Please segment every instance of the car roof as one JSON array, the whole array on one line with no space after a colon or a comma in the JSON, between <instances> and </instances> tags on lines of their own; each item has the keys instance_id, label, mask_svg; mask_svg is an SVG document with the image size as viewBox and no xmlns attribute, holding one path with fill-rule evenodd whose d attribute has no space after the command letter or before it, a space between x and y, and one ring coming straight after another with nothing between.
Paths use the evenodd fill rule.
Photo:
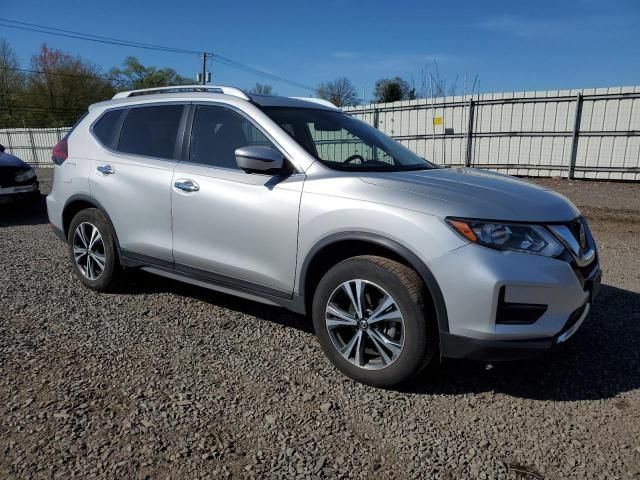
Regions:
<instances>
[{"instance_id":1,"label":"car roof","mask_svg":"<svg viewBox=\"0 0 640 480\"><path fill-rule=\"evenodd\" d=\"M328 110L339 110L336 106L325 100L309 97L310 98L296 97L289 97L273 95L253 94L248 94L248 95L252 101L262 107L280 107L303 108L308 108Z\"/></svg>"},{"instance_id":2,"label":"car roof","mask_svg":"<svg viewBox=\"0 0 640 480\"><path fill-rule=\"evenodd\" d=\"M140 103L144 100L155 100L162 96L168 100L176 100L178 96L183 100L201 100L205 98L219 100L225 97L236 102L240 100L248 101L260 107L275 107L306 108L339 111L339 108L328 101L320 98L292 97L258 94L245 92L238 88L218 85L186 85L182 86L160 87L120 92L114 95L113 99L96 105L131 104Z\"/></svg>"}]
</instances>

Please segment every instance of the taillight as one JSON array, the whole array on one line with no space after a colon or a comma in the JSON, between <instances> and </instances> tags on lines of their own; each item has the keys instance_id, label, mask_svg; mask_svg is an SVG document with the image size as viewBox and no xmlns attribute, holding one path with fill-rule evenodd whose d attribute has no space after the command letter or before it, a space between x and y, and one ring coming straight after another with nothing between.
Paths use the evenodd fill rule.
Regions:
<instances>
[{"instance_id":1,"label":"taillight","mask_svg":"<svg viewBox=\"0 0 640 480\"><path fill-rule=\"evenodd\" d=\"M68 148L67 139L63 138L53 147L52 152L52 158L53 162L57 165L61 165L68 157Z\"/></svg>"}]
</instances>

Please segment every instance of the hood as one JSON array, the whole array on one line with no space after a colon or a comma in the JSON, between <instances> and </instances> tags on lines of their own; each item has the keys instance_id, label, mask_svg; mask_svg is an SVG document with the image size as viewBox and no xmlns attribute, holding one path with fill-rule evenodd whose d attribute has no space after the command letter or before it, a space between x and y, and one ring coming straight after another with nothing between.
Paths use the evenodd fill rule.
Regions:
<instances>
[{"instance_id":1,"label":"hood","mask_svg":"<svg viewBox=\"0 0 640 480\"><path fill-rule=\"evenodd\" d=\"M5 167L18 168L22 168L27 169L31 167L26 163L17 157L13 155L6 153L0 152L0 168Z\"/></svg>"},{"instance_id":2,"label":"hood","mask_svg":"<svg viewBox=\"0 0 640 480\"><path fill-rule=\"evenodd\" d=\"M481 219L512 221L543 222L568 221L578 216L579 210L565 197L551 190L517 178L483 170L464 168L439 168L428 170L386 173L367 172L360 176L362 181L380 186L397 189L423 197L424 212L434 214L429 207L430 202L439 203L446 202L450 207L448 214Z\"/></svg>"}]
</instances>

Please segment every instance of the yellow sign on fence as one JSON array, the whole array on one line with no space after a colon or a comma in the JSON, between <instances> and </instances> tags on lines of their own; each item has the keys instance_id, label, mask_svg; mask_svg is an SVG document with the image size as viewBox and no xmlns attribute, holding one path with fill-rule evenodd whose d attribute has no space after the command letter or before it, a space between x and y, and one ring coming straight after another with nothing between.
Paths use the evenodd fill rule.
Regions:
<instances>
[{"instance_id":1,"label":"yellow sign on fence","mask_svg":"<svg viewBox=\"0 0 640 480\"><path fill-rule=\"evenodd\" d=\"M434 117L433 120L433 125L442 125L443 121L443 118L441 117Z\"/></svg>"}]
</instances>

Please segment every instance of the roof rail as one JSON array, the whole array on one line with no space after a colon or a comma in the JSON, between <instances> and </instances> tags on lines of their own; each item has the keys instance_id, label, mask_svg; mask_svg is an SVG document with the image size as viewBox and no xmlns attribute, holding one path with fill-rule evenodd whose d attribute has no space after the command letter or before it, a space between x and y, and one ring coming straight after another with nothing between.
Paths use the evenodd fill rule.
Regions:
<instances>
[{"instance_id":1,"label":"roof rail","mask_svg":"<svg viewBox=\"0 0 640 480\"><path fill-rule=\"evenodd\" d=\"M201 92L208 93L216 93L229 95L244 99L245 100L250 100L248 96L240 89L233 87L213 85L214 86L204 85L182 85L180 86L159 87L120 92L115 94L112 98L114 99L145 95L169 93Z\"/></svg>"},{"instance_id":2,"label":"roof rail","mask_svg":"<svg viewBox=\"0 0 640 480\"><path fill-rule=\"evenodd\" d=\"M336 105L329 101L324 99L313 97L291 97L289 98L306 101L319 104L325 106L330 107L334 109L339 109Z\"/></svg>"}]
</instances>

